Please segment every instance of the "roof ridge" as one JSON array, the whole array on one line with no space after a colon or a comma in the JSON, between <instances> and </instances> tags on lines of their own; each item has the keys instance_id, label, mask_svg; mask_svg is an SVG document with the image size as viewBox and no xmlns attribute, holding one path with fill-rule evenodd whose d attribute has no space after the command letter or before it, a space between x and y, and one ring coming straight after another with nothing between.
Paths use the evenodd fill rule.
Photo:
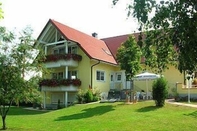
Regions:
<instances>
[{"instance_id":1,"label":"roof ridge","mask_svg":"<svg viewBox=\"0 0 197 131\"><path fill-rule=\"evenodd\" d=\"M103 41L103 40L96 38L88 34L76 29L72 27L62 23L53 19L49 19L53 22L55 22L67 27L68 28L69 28L78 32L89 37L94 38L94 39Z\"/></svg>"}]
</instances>

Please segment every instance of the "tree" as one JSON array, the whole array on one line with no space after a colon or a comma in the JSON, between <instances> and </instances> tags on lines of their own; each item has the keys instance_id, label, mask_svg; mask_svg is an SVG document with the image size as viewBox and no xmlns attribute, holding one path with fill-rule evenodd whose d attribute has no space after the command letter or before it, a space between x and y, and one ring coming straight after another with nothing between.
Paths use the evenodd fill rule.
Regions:
<instances>
[{"instance_id":1,"label":"tree","mask_svg":"<svg viewBox=\"0 0 197 131\"><path fill-rule=\"evenodd\" d=\"M0 3L0 19L4 18L3 17L3 11L1 7L2 5L1 1Z\"/></svg>"},{"instance_id":2,"label":"tree","mask_svg":"<svg viewBox=\"0 0 197 131\"><path fill-rule=\"evenodd\" d=\"M117 60L120 65L121 69L124 70L125 70L125 74L127 78L127 80L130 79L136 75L136 73L138 73L141 69L141 57L142 53L141 52L140 47L135 40L134 36L129 36L127 40L118 48L117 53ZM131 97L130 95L130 99L131 101Z\"/></svg>"},{"instance_id":3,"label":"tree","mask_svg":"<svg viewBox=\"0 0 197 131\"><path fill-rule=\"evenodd\" d=\"M136 73L138 73L141 69L141 64L140 66L141 60L141 56L142 54L139 46L138 46L136 41L135 40L134 36L129 36L127 40L118 48L117 53L117 60L120 65L121 69L124 70L125 70L125 75L130 74L129 77L134 77Z\"/></svg>"},{"instance_id":4,"label":"tree","mask_svg":"<svg viewBox=\"0 0 197 131\"><path fill-rule=\"evenodd\" d=\"M145 43L145 52L148 52L145 56L147 60L146 63L148 66L152 65L157 68L161 68L159 70L160 72L164 70L168 64L175 64L171 61L177 61L177 66L180 72L188 71L190 73L196 70L197 62L197 48L196 44L197 40L196 41L197 33L197 0L159 0L161 1L155 0L131 0L134 1L130 3L127 8L128 10L128 16L132 15L132 16L138 20L140 26L138 30L145 32L147 31ZM120 0L113 0L113 4L115 4ZM149 47L156 48L154 49L149 49ZM161 55L162 59L159 59Z\"/></svg>"},{"instance_id":5,"label":"tree","mask_svg":"<svg viewBox=\"0 0 197 131\"><path fill-rule=\"evenodd\" d=\"M7 31L5 27L0 27L1 36L0 41L0 96L0 113L2 118L2 122L3 126L2 129L6 130L6 116L10 109L10 106L14 103L18 103L19 101L32 102L36 99L40 98L39 92L38 89L39 89L38 82L40 77L39 73L35 73L34 77L33 77L29 80L28 81L24 79L25 75L25 73L30 71L39 72L43 70L43 67L41 62L43 58L42 52L39 52L38 47L34 47L34 41L32 37L31 38L32 31L29 27L20 32L21 37L17 38L12 32ZM38 55L36 58L37 53Z\"/></svg>"},{"instance_id":6,"label":"tree","mask_svg":"<svg viewBox=\"0 0 197 131\"><path fill-rule=\"evenodd\" d=\"M167 89L167 81L162 77L153 82L153 87L152 87L153 89L153 93L152 91L153 95L153 100L155 100L155 102L156 106L161 107L163 107L165 104L165 100L167 97L168 92Z\"/></svg>"}]
</instances>

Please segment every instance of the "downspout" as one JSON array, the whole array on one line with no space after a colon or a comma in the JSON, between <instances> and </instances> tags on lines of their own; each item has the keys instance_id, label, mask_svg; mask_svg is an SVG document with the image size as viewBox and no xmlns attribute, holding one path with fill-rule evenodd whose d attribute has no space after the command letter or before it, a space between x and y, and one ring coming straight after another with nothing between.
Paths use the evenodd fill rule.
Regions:
<instances>
[{"instance_id":1,"label":"downspout","mask_svg":"<svg viewBox=\"0 0 197 131\"><path fill-rule=\"evenodd\" d=\"M92 78L93 71L93 67L99 64L100 64L100 60L98 60L98 62L92 65L91 68L91 82L90 86L92 89L93 77Z\"/></svg>"}]
</instances>

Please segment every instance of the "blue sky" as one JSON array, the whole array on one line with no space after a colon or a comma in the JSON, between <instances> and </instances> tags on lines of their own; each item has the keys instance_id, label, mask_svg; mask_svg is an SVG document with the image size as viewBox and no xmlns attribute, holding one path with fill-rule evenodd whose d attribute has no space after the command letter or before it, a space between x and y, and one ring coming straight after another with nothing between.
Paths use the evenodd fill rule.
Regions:
<instances>
[{"instance_id":1,"label":"blue sky","mask_svg":"<svg viewBox=\"0 0 197 131\"><path fill-rule=\"evenodd\" d=\"M112 0L0 0L3 4L4 18L3 20L0 20L0 25L6 27L11 30L15 29L15 30L19 31L24 28L28 25L32 27L34 31L34 37L36 38L42 30L47 22L50 18L60 22L83 32L91 35L91 33L96 32L98 33L98 37L101 38L132 33L137 30L137 25L135 20L131 18L127 18L126 4L131 0L121 0L114 8L112 5Z\"/></svg>"}]
</instances>

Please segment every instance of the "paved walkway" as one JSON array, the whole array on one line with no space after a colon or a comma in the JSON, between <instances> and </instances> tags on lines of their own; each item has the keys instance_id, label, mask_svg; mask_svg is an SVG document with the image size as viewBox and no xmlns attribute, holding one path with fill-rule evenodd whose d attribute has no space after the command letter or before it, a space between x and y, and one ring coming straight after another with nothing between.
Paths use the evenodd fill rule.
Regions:
<instances>
[{"instance_id":1,"label":"paved walkway","mask_svg":"<svg viewBox=\"0 0 197 131\"><path fill-rule=\"evenodd\" d=\"M197 105L188 103L185 103L175 102L174 99L168 99L170 100L166 100L166 102L172 104L176 105L185 106L197 108Z\"/></svg>"}]
</instances>

